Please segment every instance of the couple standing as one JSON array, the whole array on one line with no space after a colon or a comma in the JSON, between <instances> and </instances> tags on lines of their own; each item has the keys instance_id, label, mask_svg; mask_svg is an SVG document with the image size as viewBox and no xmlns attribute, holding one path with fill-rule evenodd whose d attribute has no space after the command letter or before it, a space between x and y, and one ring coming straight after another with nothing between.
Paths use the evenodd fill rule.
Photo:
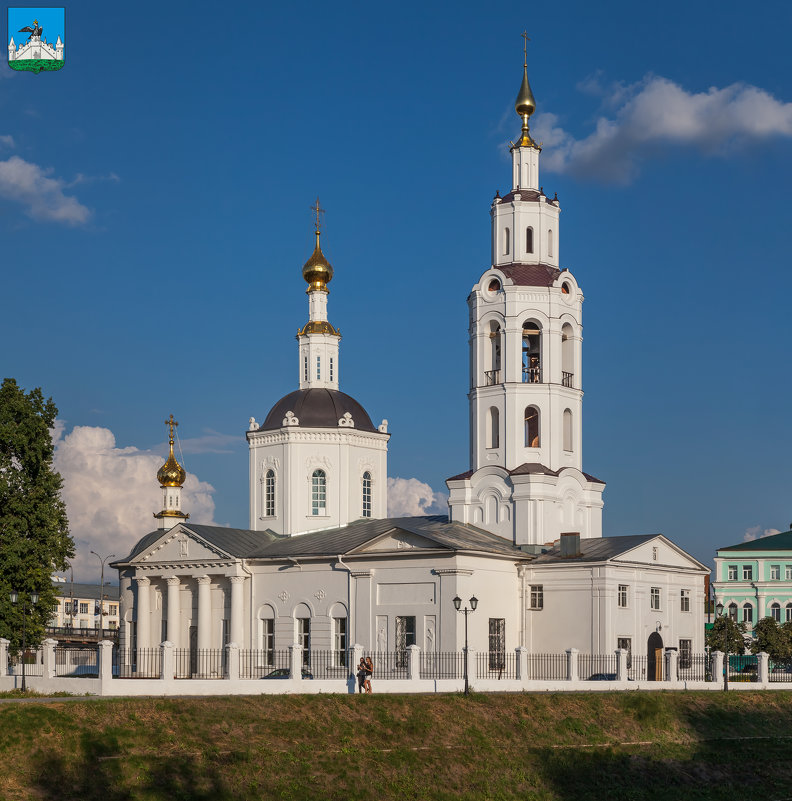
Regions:
<instances>
[{"instance_id":1,"label":"couple standing","mask_svg":"<svg viewBox=\"0 0 792 801\"><path fill-rule=\"evenodd\" d=\"M357 670L358 685L359 693L363 693L372 694L371 677L373 673L373 662L370 656L368 657L361 657Z\"/></svg>"}]
</instances>

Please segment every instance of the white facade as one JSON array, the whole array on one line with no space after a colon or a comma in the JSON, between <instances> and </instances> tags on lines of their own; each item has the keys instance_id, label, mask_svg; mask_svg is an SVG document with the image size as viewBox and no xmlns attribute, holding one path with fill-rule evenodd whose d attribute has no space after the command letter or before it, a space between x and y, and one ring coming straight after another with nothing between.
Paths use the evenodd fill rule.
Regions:
<instances>
[{"instance_id":1,"label":"white facade","mask_svg":"<svg viewBox=\"0 0 792 801\"><path fill-rule=\"evenodd\" d=\"M42 40L40 36L31 36L27 42L16 47L13 37L10 40L8 47L8 57L9 61L20 60L64 60L64 45L59 35L54 46L46 41L46 39Z\"/></svg>"}]
</instances>

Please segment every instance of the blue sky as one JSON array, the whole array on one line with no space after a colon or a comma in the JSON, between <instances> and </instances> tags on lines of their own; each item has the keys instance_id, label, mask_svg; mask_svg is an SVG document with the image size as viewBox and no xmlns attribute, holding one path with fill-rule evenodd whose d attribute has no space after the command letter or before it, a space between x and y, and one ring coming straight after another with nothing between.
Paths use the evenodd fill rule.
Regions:
<instances>
[{"instance_id":1,"label":"blue sky","mask_svg":"<svg viewBox=\"0 0 792 801\"><path fill-rule=\"evenodd\" d=\"M246 420L259 418L297 383L296 330L308 317L300 268L312 250L311 204L318 194L326 211L325 251L335 268L328 313L342 332L341 387L362 402L375 420L390 420L389 474L445 489L444 478L468 468L467 294L489 261L489 200L511 183L507 143L520 129L512 104L521 80L523 27L529 30L529 73L538 108L531 128L543 142L541 184L562 201L560 256L584 289L584 469L605 480L605 534L663 532L703 561L752 532L788 528L792 515L789 336L790 255L787 240L792 147L792 78L788 40L792 12L788 3L665 4L469 4L457 2L383 7L359 3L239 4L204 8L183 2L110 5L87 1L65 9L69 38L62 72L37 75L0 69L0 233L4 310L0 322L0 372L54 396L66 429L85 426L112 430L119 457L162 450L168 413L178 417L187 469L213 486L216 522L248 526ZM112 516L71 516L77 539L112 549ZM148 511L126 522L141 535L152 527ZM69 480L79 481L80 460L75 457Z\"/></svg>"}]
</instances>

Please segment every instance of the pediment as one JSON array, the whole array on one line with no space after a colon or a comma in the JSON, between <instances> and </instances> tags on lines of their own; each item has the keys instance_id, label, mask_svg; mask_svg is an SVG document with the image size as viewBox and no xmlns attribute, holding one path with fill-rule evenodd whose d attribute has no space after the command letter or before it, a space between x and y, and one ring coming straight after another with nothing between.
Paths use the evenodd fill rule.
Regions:
<instances>
[{"instance_id":1,"label":"pediment","mask_svg":"<svg viewBox=\"0 0 792 801\"><path fill-rule=\"evenodd\" d=\"M132 564L139 563L155 564L162 563L187 562L199 562L230 558L229 554L197 535L188 528L178 525L167 531L163 532L161 536L132 560Z\"/></svg>"},{"instance_id":2,"label":"pediment","mask_svg":"<svg viewBox=\"0 0 792 801\"><path fill-rule=\"evenodd\" d=\"M402 551L448 549L447 546L429 538L400 529L393 529L354 549L353 553L368 553Z\"/></svg>"},{"instance_id":3,"label":"pediment","mask_svg":"<svg viewBox=\"0 0 792 801\"><path fill-rule=\"evenodd\" d=\"M663 536L660 535L614 557L612 562L641 563L649 565L679 567L690 569L707 569L698 561Z\"/></svg>"}]
</instances>

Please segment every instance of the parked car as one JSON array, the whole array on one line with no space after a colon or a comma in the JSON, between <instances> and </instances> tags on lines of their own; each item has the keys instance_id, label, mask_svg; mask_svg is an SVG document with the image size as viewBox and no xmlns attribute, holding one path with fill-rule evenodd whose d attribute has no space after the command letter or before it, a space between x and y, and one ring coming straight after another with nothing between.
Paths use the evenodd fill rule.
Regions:
<instances>
[{"instance_id":1,"label":"parked car","mask_svg":"<svg viewBox=\"0 0 792 801\"><path fill-rule=\"evenodd\" d=\"M288 679L290 672L289 668L277 668L261 678L264 679ZM301 675L302 679L314 679L313 674L304 666L301 671Z\"/></svg>"},{"instance_id":2,"label":"parked car","mask_svg":"<svg viewBox=\"0 0 792 801\"><path fill-rule=\"evenodd\" d=\"M596 673L589 676L587 680L590 681L617 681L617 673Z\"/></svg>"}]
</instances>

